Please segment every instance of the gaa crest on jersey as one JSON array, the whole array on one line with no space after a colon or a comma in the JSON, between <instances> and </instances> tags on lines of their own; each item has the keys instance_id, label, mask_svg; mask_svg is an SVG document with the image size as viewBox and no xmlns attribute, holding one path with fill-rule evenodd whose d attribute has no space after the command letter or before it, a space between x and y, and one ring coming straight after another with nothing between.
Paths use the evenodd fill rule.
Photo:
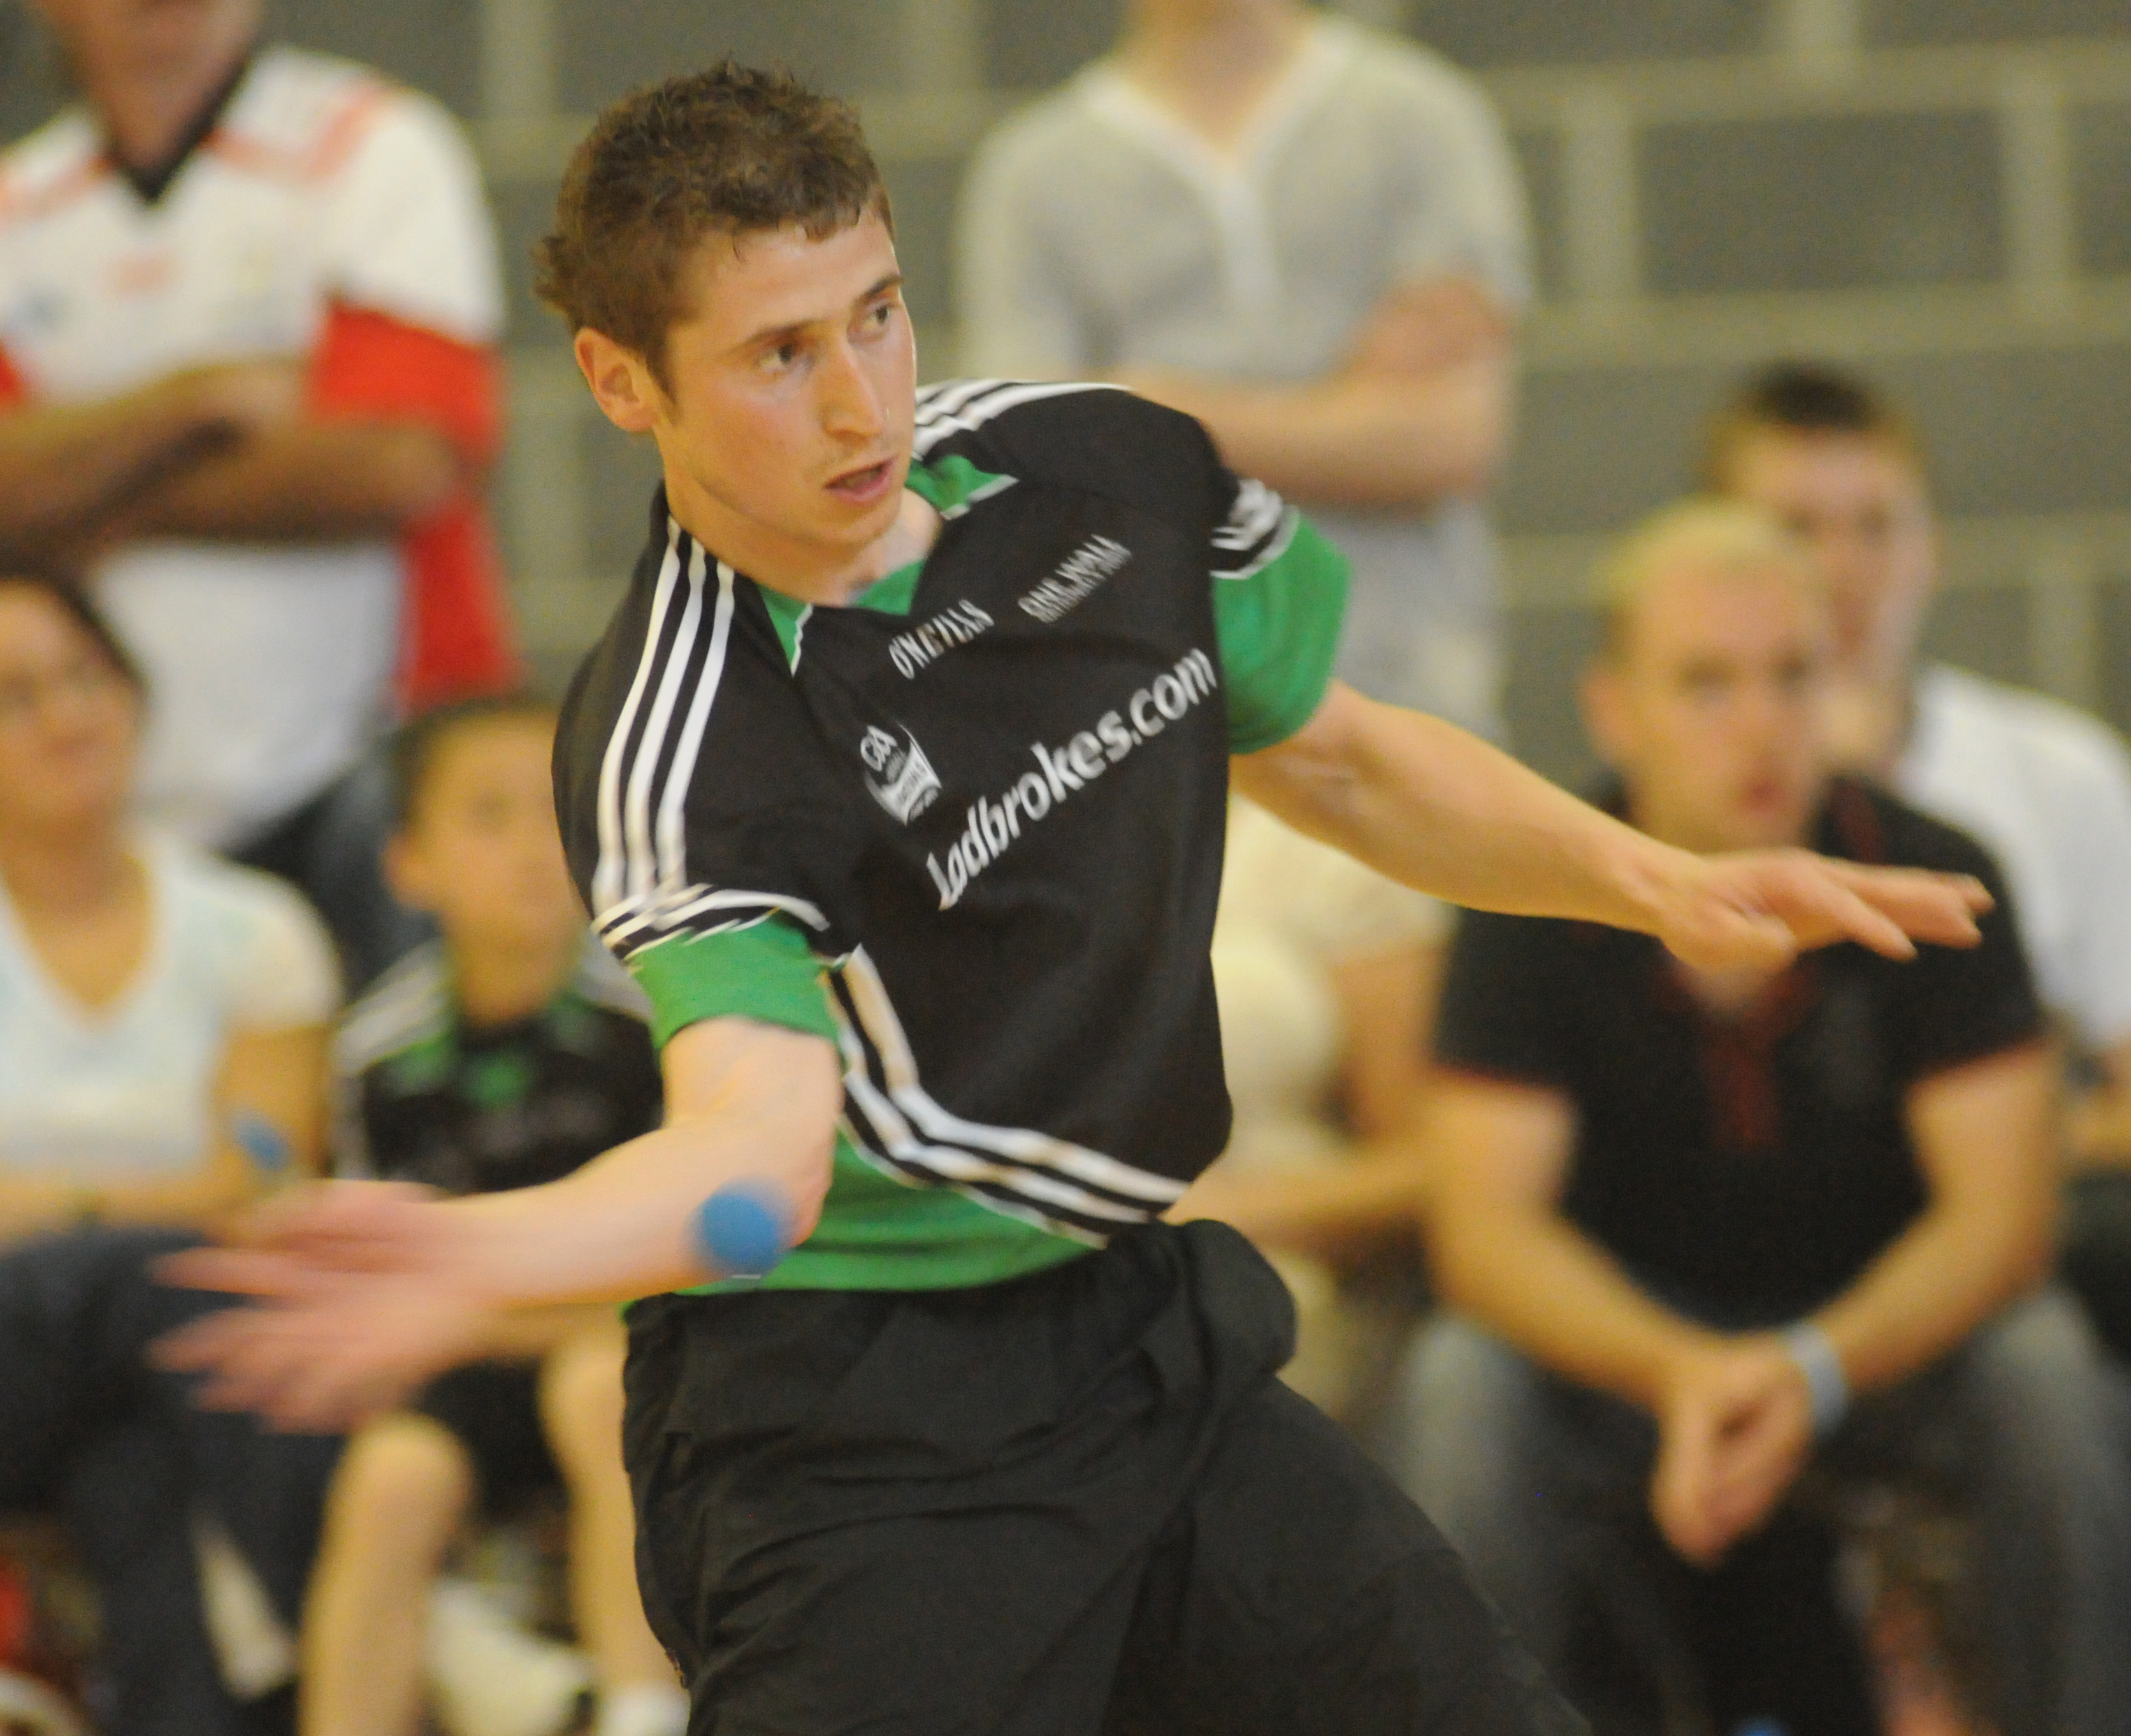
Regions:
<instances>
[{"instance_id":1,"label":"gaa crest on jersey","mask_svg":"<svg viewBox=\"0 0 2131 1736\"><path fill-rule=\"evenodd\" d=\"M868 727L859 751L868 774L866 785L876 801L900 823L909 824L931 805L941 790L941 780L913 735L905 727L900 738L877 725Z\"/></svg>"}]
</instances>

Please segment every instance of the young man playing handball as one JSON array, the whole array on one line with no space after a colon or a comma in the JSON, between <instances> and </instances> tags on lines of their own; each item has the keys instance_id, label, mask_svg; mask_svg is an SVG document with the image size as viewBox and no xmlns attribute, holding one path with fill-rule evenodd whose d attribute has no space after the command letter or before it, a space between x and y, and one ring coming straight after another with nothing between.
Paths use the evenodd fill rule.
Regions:
<instances>
[{"instance_id":1,"label":"young man playing handball","mask_svg":"<svg viewBox=\"0 0 2131 1736\"><path fill-rule=\"evenodd\" d=\"M557 751L558 803L574 869L602 933L652 995L667 1082L668 1123L553 1185L448 1203L377 1183L323 1189L260 1220L246 1245L193 1259L189 1278L264 1299L200 1324L172 1354L212 1373L208 1396L300 1427L343 1426L467 1353L492 1311L572 1299L634 1298L627 1430L647 1610L695 1695L697 1732L1057 1736L1081 1732L1482 1733L1576 1729L1426 1523L1329 1424L1275 1381L1291 1327L1280 1283L1238 1235L1161 1216L1224 1144L1228 1120L1209 962L1229 769L1265 806L1386 873L1459 904L1598 920L1651 933L1703 968L1772 966L1803 946L1972 942L1980 886L1785 854L1702 860L1608 821L1450 726L1365 701L1329 679L1344 582L1338 555L1267 489L1228 474L1197 424L1112 388L966 381L919 394L884 189L851 113L782 77L725 66L632 96L601 118L567 176L544 279L604 413L658 444L665 482L631 592L573 687ZM692 1226L706 1196L745 1181L779 1201L793 1252L758 1283L707 1268Z\"/></svg>"}]
</instances>

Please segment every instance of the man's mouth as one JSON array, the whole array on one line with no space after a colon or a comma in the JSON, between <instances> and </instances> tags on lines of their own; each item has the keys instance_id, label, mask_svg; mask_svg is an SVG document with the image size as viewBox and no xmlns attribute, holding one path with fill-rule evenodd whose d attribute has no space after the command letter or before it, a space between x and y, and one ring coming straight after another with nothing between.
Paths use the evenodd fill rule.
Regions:
<instances>
[{"instance_id":1,"label":"man's mouth","mask_svg":"<svg viewBox=\"0 0 2131 1736\"><path fill-rule=\"evenodd\" d=\"M869 505L886 492L893 478L895 463L890 458L847 472L834 478L828 485L829 492L853 505Z\"/></svg>"}]
</instances>

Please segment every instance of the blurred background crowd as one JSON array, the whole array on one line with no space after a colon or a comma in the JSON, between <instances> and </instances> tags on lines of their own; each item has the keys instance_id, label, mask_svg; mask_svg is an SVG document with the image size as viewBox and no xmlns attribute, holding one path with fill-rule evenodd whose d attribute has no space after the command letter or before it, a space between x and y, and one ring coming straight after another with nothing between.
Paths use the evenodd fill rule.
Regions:
<instances>
[{"instance_id":1,"label":"blurred background crowd","mask_svg":"<svg viewBox=\"0 0 2131 1736\"><path fill-rule=\"evenodd\" d=\"M549 706L620 594L657 465L601 420L530 281L564 159L597 109L630 88L723 58L783 64L858 104L888 180L923 377L1113 378L1200 417L1233 464L1305 507L1355 565L1342 675L1368 694L1444 714L1691 848L1796 844L1982 874L2006 904L1980 950L1892 975L1845 955L1769 982L1699 982L1555 924L1463 921L1238 808L1214 955L1238 1121L1232 1151L1186 1204L1251 1233L1289 1278L1302 1325L1291 1379L1363 1436L1429 1508L1602 1730L2090 1732L2131 1722L2131 17L2114 0L0 0L0 1507L16 1515L0 1545L0 1718L57 1729L402 1731L433 1716L459 1736L660 1736L682 1713L635 1603L612 1427L620 1335L591 1316L531 1322L352 1443L279 1441L193 1407L147 1347L209 1304L156 1284L155 1259L293 1174L387 1174L465 1192L556 1175L656 1116L650 1052L629 985L585 940L545 804Z\"/></svg>"}]
</instances>

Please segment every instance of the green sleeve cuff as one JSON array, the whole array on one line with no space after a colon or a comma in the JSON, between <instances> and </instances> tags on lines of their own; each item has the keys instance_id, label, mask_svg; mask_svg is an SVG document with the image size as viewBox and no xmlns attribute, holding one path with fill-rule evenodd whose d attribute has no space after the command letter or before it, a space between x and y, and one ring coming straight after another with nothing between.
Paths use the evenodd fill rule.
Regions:
<instances>
[{"instance_id":1,"label":"green sleeve cuff","mask_svg":"<svg viewBox=\"0 0 2131 1736\"><path fill-rule=\"evenodd\" d=\"M1329 685L1343 621L1348 569L1345 557L1311 524L1297 516L1291 536L1272 559L1247 577L1214 578L1214 607L1229 715L1229 745L1232 754L1244 755L1270 748L1291 736L1313 717Z\"/></svg>"},{"instance_id":2,"label":"green sleeve cuff","mask_svg":"<svg viewBox=\"0 0 2131 1736\"><path fill-rule=\"evenodd\" d=\"M628 962L630 971L652 1002L654 1042L662 1049L673 1036L688 1025L709 1019L735 1015L836 1040L839 1033L818 961L799 930L774 917L745 928L701 935L681 934L639 952Z\"/></svg>"}]
</instances>

